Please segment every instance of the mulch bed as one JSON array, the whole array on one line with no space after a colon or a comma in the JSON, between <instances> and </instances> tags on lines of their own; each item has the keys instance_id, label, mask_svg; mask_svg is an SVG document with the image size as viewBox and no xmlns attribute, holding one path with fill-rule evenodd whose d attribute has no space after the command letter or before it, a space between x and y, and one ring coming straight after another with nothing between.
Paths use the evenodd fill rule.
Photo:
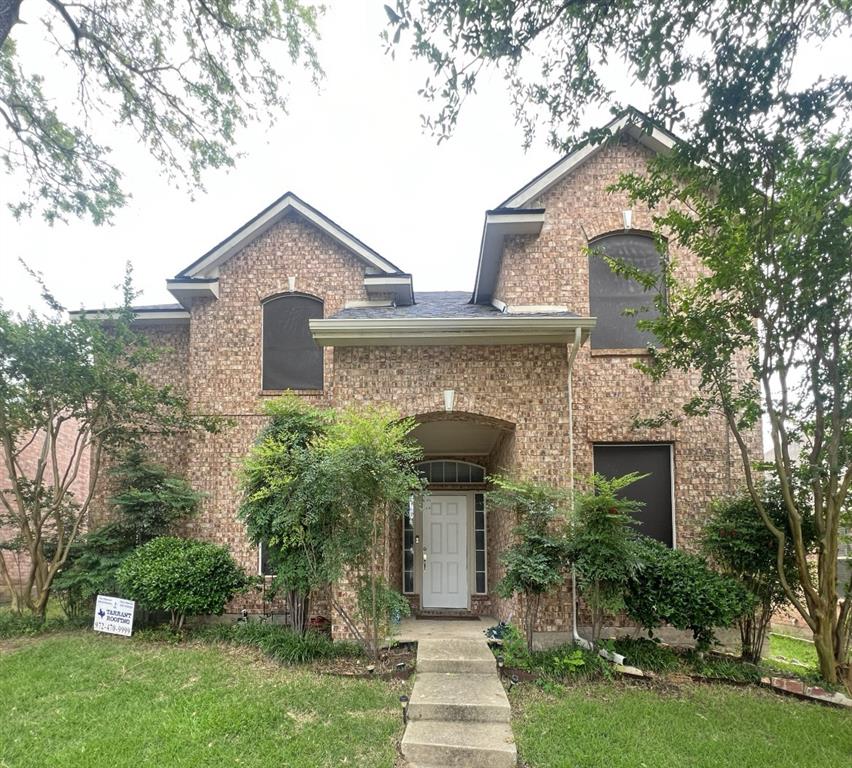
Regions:
<instances>
[{"instance_id":1,"label":"mulch bed","mask_svg":"<svg viewBox=\"0 0 852 768\"><path fill-rule=\"evenodd\" d=\"M403 643L388 649L383 649L380 654L378 662L369 657L346 657L316 662L313 666L316 671L327 674L358 678L372 678L386 680L407 680L414 672L416 656L416 643Z\"/></svg>"}]
</instances>

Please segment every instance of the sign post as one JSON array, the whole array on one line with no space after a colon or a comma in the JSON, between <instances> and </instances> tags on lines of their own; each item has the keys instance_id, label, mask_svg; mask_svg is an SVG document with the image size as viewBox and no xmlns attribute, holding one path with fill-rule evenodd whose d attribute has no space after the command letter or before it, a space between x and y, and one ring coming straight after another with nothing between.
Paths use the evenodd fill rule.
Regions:
<instances>
[{"instance_id":1,"label":"sign post","mask_svg":"<svg viewBox=\"0 0 852 768\"><path fill-rule=\"evenodd\" d=\"M135 606L135 602L115 597L99 595L97 597L93 629L95 631L120 635L128 637L132 635Z\"/></svg>"}]
</instances>

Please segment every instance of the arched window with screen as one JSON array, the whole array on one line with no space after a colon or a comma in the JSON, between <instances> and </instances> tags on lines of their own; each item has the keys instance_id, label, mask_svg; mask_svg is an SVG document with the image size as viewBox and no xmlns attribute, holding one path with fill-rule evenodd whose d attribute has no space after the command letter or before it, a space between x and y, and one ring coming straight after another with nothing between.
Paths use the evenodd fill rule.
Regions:
<instances>
[{"instance_id":1,"label":"arched window with screen","mask_svg":"<svg viewBox=\"0 0 852 768\"><path fill-rule=\"evenodd\" d=\"M319 299L301 294L288 294L267 300L262 304L263 314L262 384L263 390L306 389L323 389L323 352L310 333L309 320L323 317L323 303Z\"/></svg>"},{"instance_id":2,"label":"arched window with screen","mask_svg":"<svg viewBox=\"0 0 852 768\"><path fill-rule=\"evenodd\" d=\"M659 275L661 271L662 256L652 235L639 232L621 232L602 236L590 241L589 270L589 294L591 315L597 318L597 325L591 336L591 348L596 349L632 349L645 348L654 343L653 334L637 329L637 319L649 319L659 315L654 303L655 296L634 279L628 279L614 273L607 262L602 258L602 254L635 267L643 271Z\"/></svg>"}]
</instances>

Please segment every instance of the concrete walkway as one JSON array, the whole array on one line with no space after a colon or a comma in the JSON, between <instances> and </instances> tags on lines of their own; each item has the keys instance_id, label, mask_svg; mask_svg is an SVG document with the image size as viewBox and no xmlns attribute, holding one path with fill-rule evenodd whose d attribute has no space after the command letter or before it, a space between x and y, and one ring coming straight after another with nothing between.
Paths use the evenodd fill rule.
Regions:
<instances>
[{"instance_id":1,"label":"concrete walkway","mask_svg":"<svg viewBox=\"0 0 852 768\"><path fill-rule=\"evenodd\" d=\"M484 617L478 621L407 620L401 628L400 640L417 640L418 645L415 681L409 705L409 722L402 740L402 754L413 768L435 768L446 766L463 766L471 768L514 768L517 763L517 754L511 729L509 703L498 674L494 657L487 645L483 630L497 622Z\"/></svg>"}]
</instances>

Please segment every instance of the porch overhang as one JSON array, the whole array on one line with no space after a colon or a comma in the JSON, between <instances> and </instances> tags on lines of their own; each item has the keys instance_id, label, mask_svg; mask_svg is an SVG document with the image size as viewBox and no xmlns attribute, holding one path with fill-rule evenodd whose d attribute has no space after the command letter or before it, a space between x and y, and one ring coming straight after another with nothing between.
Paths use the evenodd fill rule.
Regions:
<instances>
[{"instance_id":1,"label":"porch overhang","mask_svg":"<svg viewBox=\"0 0 852 768\"><path fill-rule=\"evenodd\" d=\"M310 321L310 330L316 342L321 346L337 347L352 346L418 346L536 344L569 344L575 340L576 329L580 329L583 344L596 324L596 317L562 317L497 315L493 317L482 318L334 319L316 319Z\"/></svg>"}]
</instances>

